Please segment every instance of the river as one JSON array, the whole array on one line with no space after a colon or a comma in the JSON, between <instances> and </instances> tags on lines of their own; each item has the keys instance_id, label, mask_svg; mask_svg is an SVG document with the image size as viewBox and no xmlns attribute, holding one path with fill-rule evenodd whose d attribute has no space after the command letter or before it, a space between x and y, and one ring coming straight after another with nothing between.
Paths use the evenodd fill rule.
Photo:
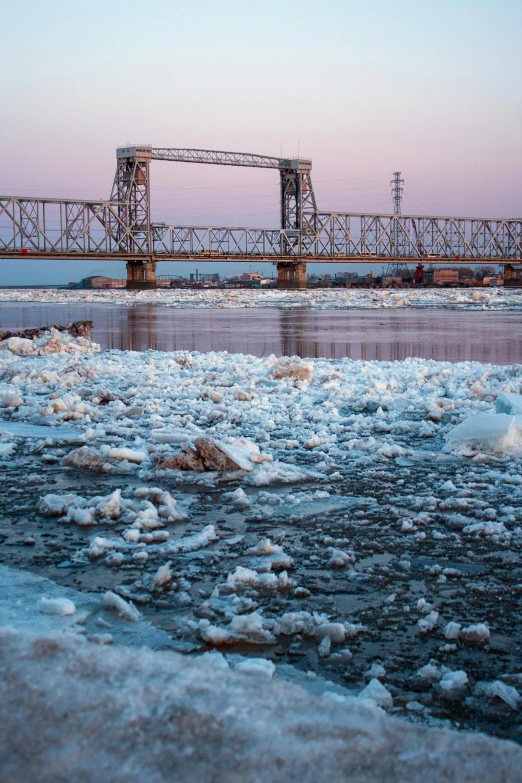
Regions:
<instances>
[{"instance_id":1,"label":"river","mask_svg":"<svg viewBox=\"0 0 522 783\"><path fill-rule=\"evenodd\" d=\"M343 358L390 361L414 357L454 362L470 360L486 363L509 364L522 362L522 334L520 313L509 311L490 312L407 309L388 311L289 309L270 308L256 309L176 309L153 304L142 304L132 307L109 304L77 304L3 303L0 307L0 329L17 329L89 319L93 321L93 337L103 348L140 351L151 349L166 351L180 350L241 352L258 356L277 355L298 355L302 357Z\"/></svg>"}]
</instances>

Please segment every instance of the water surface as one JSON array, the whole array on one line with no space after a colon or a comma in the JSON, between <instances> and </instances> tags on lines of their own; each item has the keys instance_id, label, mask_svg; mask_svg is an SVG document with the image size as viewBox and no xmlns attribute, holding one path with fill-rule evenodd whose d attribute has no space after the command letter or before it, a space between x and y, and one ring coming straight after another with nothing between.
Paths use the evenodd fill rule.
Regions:
<instances>
[{"instance_id":1,"label":"water surface","mask_svg":"<svg viewBox=\"0 0 522 783\"><path fill-rule=\"evenodd\" d=\"M175 309L153 304L142 304L131 307L108 304L87 304L1 303L0 308L0 329L18 329L88 319L93 321L93 336L103 349L221 351L248 353L259 356L275 355L296 355L313 358L342 358L394 360L416 357L453 362L469 360L498 364L522 363L522 314L510 311L389 310L315 310L311 308L287 309L272 308L254 309Z\"/></svg>"}]
</instances>

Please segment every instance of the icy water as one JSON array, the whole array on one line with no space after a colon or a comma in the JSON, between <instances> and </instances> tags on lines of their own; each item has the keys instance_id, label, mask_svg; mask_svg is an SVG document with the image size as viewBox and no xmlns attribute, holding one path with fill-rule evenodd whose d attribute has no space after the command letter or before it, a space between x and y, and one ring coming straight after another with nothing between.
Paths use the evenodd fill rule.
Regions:
<instances>
[{"instance_id":1,"label":"icy water","mask_svg":"<svg viewBox=\"0 0 522 783\"><path fill-rule=\"evenodd\" d=\"M18 329L88 319L94 321L93 337L104 349L147 350L229 351L264 356L272 354L320 358L344 358L390 361L414 357L454 362L470 360L496 364L522 363L522 315L516 312L504 311L489 312L433 310L401 310L387 311L288 309L271 308L253 309L177 309L150 304L128 307L109 304L76 304L4 303L0 305L0 329Z\"/></svg>"},{"instance_id":2,"label":"icy water","mask_svg":"<svg viewBox=\"0 0 522 783\"><path fill-rule=\"evenodd\" d=\"M483 731L522 742L522 632L519 620L522 589L522 453L506 454L473 448L448 450L445 437L460 420L477 413L493 412L499 391L522 392L522 367L505 364L519 360L518 317L512 313L425 311L346 312L299 310L180 310L148 305L126 308L109 305L16 305L0 307L0 326L12 328L89 318L95 322L95 338L106 347L147 347L313 354L353 357L401 358L422 345L430 358L490 360L498 366L427 364L422 359L386 364L314 359L311 382L275 374L272 361L241 356L126 353L121 358L77 346L77 351L20 357L1 351L1 392L8 404L1 413L0 564L53 580L56 585L99 596L92 619L95 628L126 634L133 626L118 630L102 596L108 589L133 602L155 631L169 637L170 647L191 656L219 648L233 663L237 655L266 658L278 666L277 677L293 676L357 695L374 677L380 677L394 700L389 713L423 723ZM258 463L251 473L171 471L163 460L179 453L178 434L219 439L249 438L273 461ZM105 507L114 491L122 491L121 509L86 519L75 512ZM263 637L254 630L227 638L228 630L261 616ZM87 460L69 461L79 445L69 434L71 429L86 437ZM182 515L173 521L159 514L166 509L164 492L171 493ZM331 622L342 635L324 650L320 629ZM37 603L23 596L9 608L27 618ZM41 502L49 494L57 496L63 510L47 512ZM143 451L143 463L125 461L121 448ZM464 674L468 683L445 688L443 677ZM154 576L170 562L171 580L157 585ZM458 623L466 637L446 635L447 623ZM488 689L509 686L511 704ZM487 638L472 637L486 623ZM23 404L6 399L13 393L21 396Z\"/></svg>"}]
</instances>

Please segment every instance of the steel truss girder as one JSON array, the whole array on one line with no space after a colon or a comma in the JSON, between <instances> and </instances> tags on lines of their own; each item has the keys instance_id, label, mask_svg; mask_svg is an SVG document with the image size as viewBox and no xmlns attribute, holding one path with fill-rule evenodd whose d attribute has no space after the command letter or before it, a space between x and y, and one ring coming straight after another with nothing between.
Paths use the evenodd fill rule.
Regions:
<instances>
[{"instance_id":1,"label":"steel truss girder","mask_svg":"<svg viewBox=\"0 0 522 783\"><path fill-rule=\"evenodd\" d=\"M139 199L131 211L127 202L115 201L98 202L1 196L0 201L0 250L4 256L23 251L73 257L83 254L118 255L161 260L161 257L187 257L197 255L257 258L302 258L345 259L362 258L400 259L415 261L444 259L486 261L522 261L522 219L489 219L313 212L314 234L293 227L278 229L176 226L151 223L149 232L142 230ZM398 254L395 238L400 230L403 241ZM134 216L128 224L129 214Z\"/></svg>"},{"instance_id":2,"label":"steel truss girder","mask_svg":"<svg viewBox=\"0 0 522 783\"><path fill-rule=\"evenodd\" d=\"M22 251L66 255L77 257L82 254L99 254L108 255L120 253L150 255L149 245L133 232L131 227L124 222L125 216L121 214L121 203L112 201L78 201L67 199L42 199L26 197L0 197L0 251L4 256Z\"/></svg>"},{"instance_id":3,"label":"steel truss girder","mask_svg":"<svg viewBox=\"0 0 522 783\"><path fill-rule=\"evenodd\" d=\"M153 255L159 257L163 254L179 257L201 254L250 257L341 258L364 258L401 259L415 261L445 259L468 261L522 260L522 219L490 219L381 215L367 215L352 213L319 213L315 214L317 233L309 235L292 227L287 229L272 229L162 226L153 226ZM403 239L398 253L396 236L400 232Z\"/></svg>"},{"instance_id":4,"label":"steel truss girder","mask_svg":"<svg viewBox=\"0 0 522 783\"><path fill-rule=\"evenodd\" d=\"M255 154L196 149L151 148L151 159L167 161L250 167L276 169L293 168L299 167L307 170L311 170L311 161L303 159L287 159Z\"/></svg>"}]
</instances>

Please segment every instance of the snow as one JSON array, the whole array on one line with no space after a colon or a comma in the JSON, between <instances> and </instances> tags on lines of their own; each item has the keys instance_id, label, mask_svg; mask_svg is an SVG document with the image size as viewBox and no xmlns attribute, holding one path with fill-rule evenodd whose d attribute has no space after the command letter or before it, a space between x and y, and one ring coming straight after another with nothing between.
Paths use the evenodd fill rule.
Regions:
<instances>
[{"instance_id":1,"label":"snow","mask_svg":"<svg viewBox=\"0 0 522 783\"><path fill-rule=\"evenodd\" d=\"M522 763L522 750L516 744L481 735L415 726L390 717L375 708L375 699L390 701L374 680L368 699L351 699L331 694L312 696L299 687L257 676L249 676L214 664L209 656L192 660L177 654L93 644L75 636L28 636L12 630L2 630L0 660L3 676L0 685L0 721L6 750L3 759L3 774L11 780L35 780L46 783L59 779L67 769L67 779L109 783L124 774L127 783L172 779L237 783L244 781L283 780L306 783L319 780L350 780L354 783L434 783L472 780L476 783L490 783L494 780L517 781ZM93 747L97 763L93 765Z\"/></svg>"}]
</instances>

